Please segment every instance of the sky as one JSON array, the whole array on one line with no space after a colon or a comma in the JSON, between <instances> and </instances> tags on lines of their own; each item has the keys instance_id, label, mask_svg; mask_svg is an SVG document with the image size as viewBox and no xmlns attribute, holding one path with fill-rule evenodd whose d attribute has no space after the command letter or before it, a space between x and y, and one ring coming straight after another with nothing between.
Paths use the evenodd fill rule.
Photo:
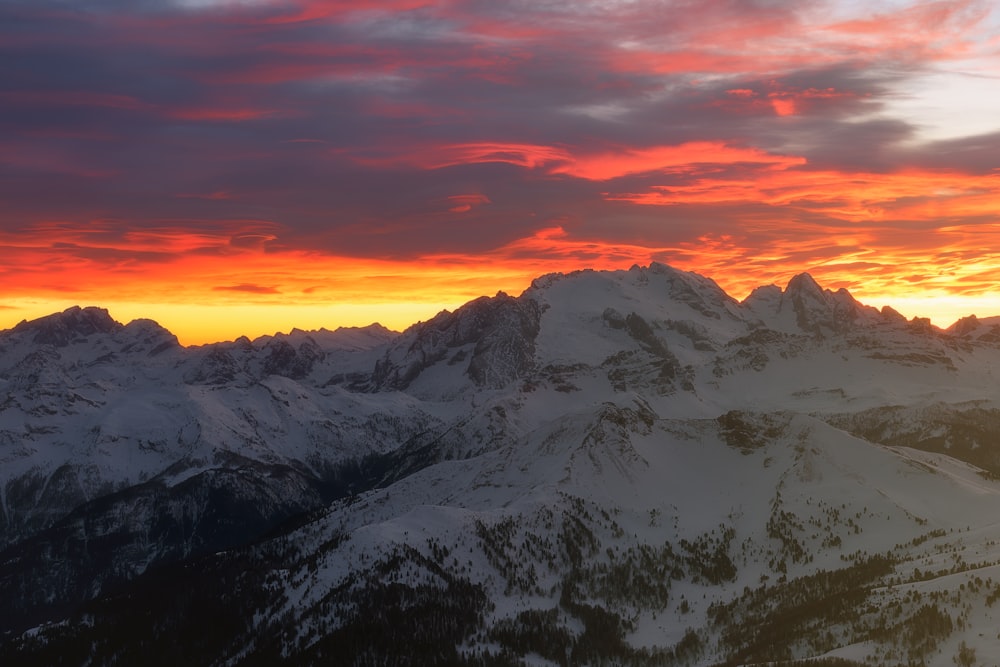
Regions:
<instances>
[{"instance_id":1,"label":"sky","mask_svg":"<svg viewBox=\"0 0 1000 667\"><path fill-rule=\"evenodd\" d=\"M780 284L805 271L828 289L848 288L860 301L947 326L963 315L1000 316L1000 9L993 1L888 2L751 0L666 1L636 0L379 0L2 0L0 15L0 329L77 304L104 306L118 319L155 318L188 345L284 331L382 323L396 330L482 295L522 292L539 275L585 268L620 269L656 261L711 277L738 300L759 285Z\"/></svg>"}]
</instances>

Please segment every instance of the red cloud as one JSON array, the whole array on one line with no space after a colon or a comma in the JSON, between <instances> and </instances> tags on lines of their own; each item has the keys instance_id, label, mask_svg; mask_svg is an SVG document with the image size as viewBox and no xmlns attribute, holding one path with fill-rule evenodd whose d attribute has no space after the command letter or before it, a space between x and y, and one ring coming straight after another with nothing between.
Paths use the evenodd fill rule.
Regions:
<instances>
[{"instance_id":1,"label":"red cloud","mask_svg":"<svg viewBox=\"0 0 1000 667\"><path fill-rule=\"evenodd\" d=\"M346 155L356 162L369 167L382 168L404 167L424 169L436 169L463 164L501 162L534 169L556 162L568 161L569 153L560 147L528 144L481 141L477 142L437 145L416 145L380 151L368 151L364 154L337 149L332 152L336 155Z\"/></svg>"},{"instance_id":2,"label":"red cloud","mask_svg":"<svg viewBox=\"0 0 1000 667\"><path fill-rule=\"evenodd\" d=\"M1000 173L977 176L951 171L910 170L894 173L857 173L821 170L791 169L785 165L777 164L765 168L755 167L748 175L730 177L716 174L706 178L695 174L685 182L673 185L654 185L648 192L608 194L609 199L647 205L688 205L715 206L736 203L758 203L770 206L822 212L831 217L852 222L933 220L995 214L996 202L1000 200Z\"/></svg>"},{"instance_id":3,"label":"red cloud","mask_svg":"<svg viewBox=\"0 0 1000 667\"><path fill-rule=\"evenodd\" d=\"M660 146L645 148L622 148L616 151L571 158L564 164L553 168L554 173L564 173L581 178L600 181L637 173L685 171L696 168L700 165L712 165L746 163L781 168L804 164L805 160L801 157L774 155L758 149L732 146L719 142L691 142L673 146Z\"/></svg>"},{"instance_id":4,"label":"red cloud","mask_svg":"<svg viewBox=\"0 0 1000 667\"><path fill-rule=\"evenodd\" d=\"M274 109L227 107L189 107L172 109L165 113L169 117L187 121L222 122L238 122L264 119L282 115L283 113Z\"/></svg>"},{"instance_id":5,"label":"red cloud","mask_svg":"<svg viewBox=\"0 0 1000 667\"><path fill-rule=\"evenodd\" d=\"M480 205L490 203L490 199L486 196L481 194L463 194L461 195L454 195L447 198L450 206L449 211L455 213L462 213L467 212Z\"/></svg>"},{"instance_id":6,"label":"red cloud","mask_svg":"<svg viewBox=\"0 0 1000 667\"><path fill-rule=\"evenodd\" d=\"M460 144L401 147L387 155L360 155L348 153L353 160L366 166L379 168L400 167L435 169L462 164L502 162L530 169L539 169L551 174L561 174L593 181L602 181L637 173L684 171L700 165L736 164L747 163L785 168L806 163L803 157L771 154L756 148L731 146L721 142L691 142L678 145L641 148L624 146L598 153L574 153L568 147L492 142L473 142ZM346 152L339 149L333 152L339 156Z\"/></svg>"}]
</instances>

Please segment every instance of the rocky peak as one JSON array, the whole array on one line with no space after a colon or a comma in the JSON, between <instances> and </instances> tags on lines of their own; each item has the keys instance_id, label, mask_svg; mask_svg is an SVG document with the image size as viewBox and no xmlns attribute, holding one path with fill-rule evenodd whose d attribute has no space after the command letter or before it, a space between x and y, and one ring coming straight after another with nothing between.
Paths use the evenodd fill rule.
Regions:
<instances>
[{"instance_id":1,"label":"rocky peak","mask_svg":"<svg viewBox=\"0 0 1000 667\"><path fill-rule=\"evenodd\" d=\"M847 290L842 288L835 292L822 288L807 272L792 277L784 291L782 308L788 303L794 313L797 325L802 331L818 335L825 335L831 333L841 333L849 329L867 313L877 314L877 310L861 305Z\"/></svg>"},{"instance_id":2,"label":"rocky peak","mask_svg":"<svg viewBox=\"0 0 1000 667\"><path fill-rule=\"evenodd\" d=\"M796 299L810 298L822 301L828 290L824 290L809 273L801 273L792 277L789 281L784 291L785 297Z\"/></svg>"},{"instance_id":3,"label":"rocky peak","mask_svg":"<svg viewBox=\"0 0 1000 667\"><path fill-rule=\"evenodd\" d=\"M23 321L13 328L11 332L29 335L34 343L63 347L75 342L79 342L94 334L112 334L124 329L123 325L112 318L105 308L73 306L62 312L29 321Z\"/></svg>"},{"instance_id":4,"label":"rocky peak","mask_svg":"<svg viewBox=\"0 0 1000 667\"><path fill-rule=\"evenodd\" d=\"M775 285L757 287L740 305L760 320L759 324L765 327L791 333L805 333L822 336L845 332L857 325L885 321L894 322L901 316L890 310L880 314L876 309L861 304L844 288L833 291L822 288L810 274L802 273L792 277L784 290Z\"/></svg>"},{"instance_id":5,"label":"rocky peak","mask_svg":"<svg viewBox=\"0 0 1000 667\"><path fill-rule=\"evenodd\" d=\"M1000 317L995 316L991 317L980 318L974 315L961 318L946 330L948 334L961 338L975 340L979 342L995 345L1000 343Z\"/></svg>"},{"instance_id":6,"label":"rocky peak","mask_svg":"<svg viewBox=\"0 0 1000 667\"><path fill-rule=\"evenodd\" d=\"M962 337L966 337L982 327L981 323L976 315L970 315L960 319L947 329L948 332L956 336Z\"/></svg>"},{"instance_id":7,"label":"rocky peak","mask_svg":"<svg viewBox=\"0 0 1000 667\"><path fill-rule=\"evenodd\" d=\"M887 305L882 307L880 312L882 316L887 322L905 325L906 323L906 317L891 307Z\"/></svg>"},{"instance_id":8,"label":"rocky peak","mask_svg":"<svg viewBox=\"0 0 1000 667\"><path fill-rule=\"evenodd\" d=\"M424 370L450 356L449 364L462 363L468 353L461 348L472 347L466 373L477 385L497 387L522 376L533 363L534 343L539 331L540 307L530 298L514 298L500 291L494 298L482 297L472 301L454 312L443 311L429 321L412 326L392 345L376 366L372 379L375 388L403 389L416 379Z\"/></svg>"},{"instance_id":9,"label":"rocky peak","mask_svg":"<svg viewBox=\"0 0 1000 667\"><path fill-rule=\"evenodd\" d=\"M261 350L266 356L263 361L263 374L268 375L280 375L294 379L301 379L307 376L312 370L317 361L322 360L325 355L323 351L311 337L304 337L298 345L294 345L286 339L273 339L268 341Z\"/></svg>"},{"instance_id":10,"label":"rocky peak","mask_svg":"<svg viewBox=\"0 0 1000 667\"><path fill-rule=\"evenodd\" d=\"M658 262L652 262L648 268L632 267L629 272L638 272L642 277L646 274L658 277L666 282L670 299L684 304L703 317L718 320L732 316L738 303L722 289L714 280L693 272L682 271Z\"/></svg>"},{"instance_id":11,"label":"rocky peak","mask_svg":"<svg viewBox=\"0 0 1000 667\"><path fill-rule=\"evenodd\" d=\"M168 350L179 349L181 346L176 336L153 320L147 319L136 319L124 326L121 332L129 338L122 348L122 352L143 352L150 357L159 355Z\"/></svg>"},{"instance_id":12,"label":"rocky peak","mask_svg":"<svg viewBox=\"0 0 1000 667\"><path fill-rule=\"evenodd\" d=\"M349 350L368 350L389 343L400 335L399 332L393 331L378 323L374 323L363 327L339 327L331 332L325 330L314 336L326 346L330 348Z\"/></svg>"},{"instance_id":13,"label":"rocky peak","mask_svg":"<svg viewBox=\"0 0 1000 667\"><path fill-rule=\"evenodd\" d=\"M776 285L772 284L757 287L741 302L741 306L749 311L756 316L762 319L766 319L777 314L781 305L783 294L782 289Z\"/></svg>"}]
</instances>

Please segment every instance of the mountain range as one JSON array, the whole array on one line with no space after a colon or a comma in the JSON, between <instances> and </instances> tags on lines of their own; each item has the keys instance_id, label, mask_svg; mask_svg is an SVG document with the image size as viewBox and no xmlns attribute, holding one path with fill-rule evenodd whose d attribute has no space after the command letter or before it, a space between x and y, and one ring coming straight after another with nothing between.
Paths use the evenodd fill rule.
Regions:
<instances>
[{"instance_id":1,"label":"mountain range","mask_svg":"<svg viewBox=\"0 0 1000 667\"><path fill-rule=\"evenodd\" d=\"M963 319L946 329L857 302L846 290L824 290L807 273L735 301L709 278L656 263L623 271L585 271L539 277L521 296L483 297L398 333L380 327L303 331L188 348L150 319L121 324L101 308L73 308L0 332L0 660L4 664L402 665L797 664L974 665L1000 659L1000 406L1000 317Z\"/></svg>"}]
</instances>

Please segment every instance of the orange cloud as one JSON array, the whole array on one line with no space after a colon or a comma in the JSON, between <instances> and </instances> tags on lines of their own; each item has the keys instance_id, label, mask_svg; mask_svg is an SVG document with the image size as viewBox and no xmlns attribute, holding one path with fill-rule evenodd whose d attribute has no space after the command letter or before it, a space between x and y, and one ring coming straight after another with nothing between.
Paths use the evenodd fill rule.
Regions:
<instances>
[{"instance_id":1,"label":"orange cloud","mask_svg":"<svg viewBox=\"0 0 1000 667\"><path fill-rule=\"evenodd\" d=\"M754 148L735 147L719 142L690 142L673 146L660 146L643 149L627 149L577 157L567 157L564 164L552 168L552 173L563 173L590 180L606 180L631 174L658 171L666 172L708 164L727 164L748 163L782 169L806 163L802 157L776 155Z\"/></svg>"},{"instance_id":2,"label":"orange cloud","mask_svg":"<svg viewBox=\"0 0 1000 667\"><path fill-rule=\"evenodd\" d=\"M772 112L780 116L799 115L827 103L847 102L861 100L869 96L848 90L839 90L831 87L823 88L797 88L784 85L776 81L771 81L762 86L763 90L759 91L747 88L736 88L725 91L727 97L711 101L707 106L737 113L761 113Z\"/></svg>"},{"instance_id":3,"label":"orange cloud","mask_svg":"<svg viewBox=\"0 0 1000 667\"><path fill-rule=\"evenodd\" d=\"M454 195L447 198L450 205L449 211L456 213L464 213L469 211L478 206L490 203L490 199L484 195L480 194L463 194L461 195Z\"/></svg>"},{"instance_id":4,"label":"orange cloud","mask_svg":"<svg viewBox=\"0 0 1000 667\"><path fill-rule=\"evenodd\" d=\"M1000 224L930 226L916 238L907 226L860 226L833 237L827 225L799 223L793 236L778 222L759 220L741 225L739 234L705 234L669 245L615 242L578 236L557 225L475 255L456 253L429 254L409 260L371 259L292 249L266 249L265 242L280 235L280 228L259 223L235 223L200 233L179 227L119 233L112 224L80 225L57 223L35 226L28 238L0 233L0 251L7 258L0 275L9 296L2 320L10 325L24 317L38 316L75 303L104 305L119 317L152 317L174 331L187 344L246 335L254 336L293 326L309 328L361 325L377 320L396 329L499 289L518 294L538 274L582 268L617 269L656 260L712 277L738 299L760 284L787 281L793 274L807 269L828 288L847 287L860 298L895 305L920 291L973 313L987 314L978 305L1000 280L1000 249L1000 230ZM939 325L948 325L951 311L935 314L933 298L927 298L914 314L934 317ZM260 237L258 245L233 244L234 238Z\"/></svg>"},{"instance_id":5,"label":"orange cloud","mask_svg":"<svg viewBox=\"0 0 1000 667\"><path fill-rule=\"evenodd\" d=\"M795 115L797 110L796 100L784 98L772 98L770 101L777 115L784 116Z\"/></svg>"},{"instance_id":6,"label":"orange cloud","mask_svg":"<svg viewBox=\"0 0 1000 667\"><path fill-rule=\"evenodd\" d=\"M348 153L349 157L360 164L371 167L414 167L424 169L436 169L463 164L495 162L507 163L526 168L538 168L554 162L564 162L570 159L568 151L559 147L519 143L492 142L484 141L439 145L424 145L408 147L401 150L396 148L383 154L371 150L366 154ZM336 148L332 153L339 155L348 152Z\"/></svg>"},{"instance_id":7,"label":"orange cloud","mask_svg":"<svg viewBox=\"0 0 1000 667\"><path fill-rule=\"evenodd\" d=\"M654 185L649 191L636 193L605 193L608 199L646 205L711 205L754 202L775 206L820 211L832 217L854 222L890 220L933 220L945 217L995 214L1000 196L1000 171L983 175L973 175L954 171L909 169L894 173L850 172L797 168L793 158L764 165L754 165L750 175L734 177L716 173L708 177L699 177L693 168L687 181L674 185Z\"/></svg>"},{"instance_id":8,"label":"orange cloud","mask_svg":"<svg viewBox=\"0 0 1000 667\"><path fill-rule=\"evenodd\" d=\"M354 161L369 167L414 167L424 169L436 169L463 164L500 162L530 169L543 169L552 174L563 174L588 180L601 181L633 174L656 171L668 172L700 165L739 164L746 163L785 168L806 163L803 157L773 154L756 148L732 146L721 142L690 142L677 145L655 146L647 148L632 148L622 147L597 153L573 152L567 147L496 142L474 142L435 146L414 146L385 155L350 155ZM334 154L345 154L343 149L334 149Z\"/></svg>"}]
</instances>

